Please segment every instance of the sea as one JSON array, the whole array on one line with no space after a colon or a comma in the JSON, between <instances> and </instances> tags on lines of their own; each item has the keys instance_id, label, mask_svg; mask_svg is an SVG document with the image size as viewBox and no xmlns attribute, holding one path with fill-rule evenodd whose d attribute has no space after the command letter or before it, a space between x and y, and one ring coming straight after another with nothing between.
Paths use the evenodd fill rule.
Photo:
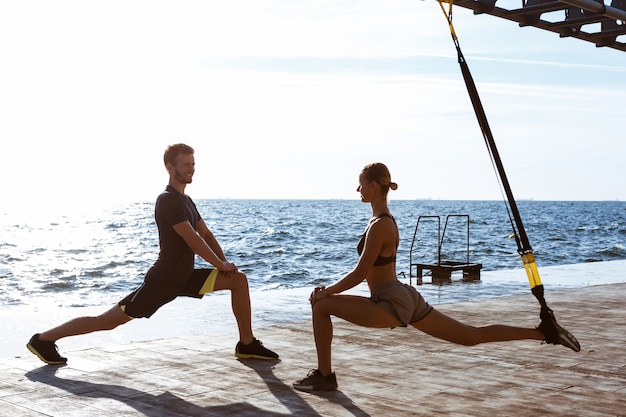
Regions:
<instances>
[{"instance_id":1,"label":"sea","mask_svg":"<svg viewBox=\"0 0 626 417\"><path fill-rule=\"evenodd\" d=\"M0 210L0 330L9 337L0 346L0 356L16 354L17 345L23 350L24 337L78 314L101 312L140 285L147 270L158 257L159 247L153 200L91 207L86 210L26 212ZM370 206L357 200L195 200L200 213L232 262L248 275L256 326L306 319L309 311L306 298L313 287L332 283L351 270L359 259L355 247L371 215ZM519 257L505 201L391 200L388 205L398 224L401 240L397 255L397 274L401 281L417 285L416 272L410 264L446 261L478 263L482 265L480 281L467 283L453 275L450 284L429 282L428 273L417 289L433 304L502 296L527 292L529 288ZM626 260L626 201L543 201L521 200L517 204L540 271L554 267ZM123 340L148 337L150 332L165 336L216 331L225 326L233 327L226 294L206 296L203 301L175 300L149 320L161 323L142 333L137 328ZM624 281L624 277L578 275L574 278L551 281L549 273L543 281L545 288L569 288ZM168 321L165 317L180 317L184 325ZM362 284L354 290L366 296L367 288ZM203 260L197 259L197 267L208 266ZM223 309L216 321L215 310Z\"/></svg>"}]
</instances>

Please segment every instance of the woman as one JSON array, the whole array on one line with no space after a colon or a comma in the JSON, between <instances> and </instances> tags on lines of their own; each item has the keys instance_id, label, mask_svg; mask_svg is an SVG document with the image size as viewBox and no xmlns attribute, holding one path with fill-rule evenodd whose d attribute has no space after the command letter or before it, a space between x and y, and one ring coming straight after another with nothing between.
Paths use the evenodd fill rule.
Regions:
<instances>
[{"instance_id":1,"label":"woman","mask_svg":"<svg viewBox=\"0 0 626 417\"><path fill-rule=\"evenodd\" d=\"M391 181L389 170L383 163L373 163L365 167L360 174L358 189L362 202L371 204L372 216L357 246L360 257L356 267L340 280L329 286L316 287L311 295L313 328L319 366L310 372L305 378L294 383L294 388L301 390L332 390L337 388L336 378L331 366L331 345L333 334L331 314L358 325L376 328L386 328L410 325L432 336L458 344L470 346L482 343L527 339L544 340L549 343L565 345L575 351L581 350L579 344L571 334L557 324L552 314L546 315L537 329L497 325L478 327L466 325L436 310L428 304L414 287L400 282L396 279L395 263L399 237L397 226L389 211L387 200L387 191L397 189L397 184ZM372 294L370 298L339 294L361 283L365 279Z\"/></svg>"}]
</instances>

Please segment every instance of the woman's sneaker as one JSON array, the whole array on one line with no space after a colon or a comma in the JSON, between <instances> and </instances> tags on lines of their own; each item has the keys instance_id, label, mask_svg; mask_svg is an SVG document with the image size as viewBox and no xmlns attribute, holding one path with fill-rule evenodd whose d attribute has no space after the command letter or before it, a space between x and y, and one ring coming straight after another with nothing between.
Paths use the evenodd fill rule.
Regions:
<instances>
[{"instance_id":1,"label":"woman's sneaker","mask_svg":"<svg viewBox=\"0 0 626 417\"><path fill-rule=\"evenodd\" d=\"M50 365L59 365L67 363L67 359L65 357L61 357L58 352L58 349L55 343L50 341L43 341L39 339L39 334L34 334L31 338L26 347L34 354L40 359L44 362Z\"/></svg>"},{"instance_id":2,"label":"woman's sneaker","mask_svg":"<svg viewBox=\"0 0 626 417\"><path fill-rule=\"evenodd\" d=\"M298 390L304 391L323 390L334 390L338 387L336 379L335 373L331 373L331 374L327 376L323 376L318 369L315 369L310 371L304 379L297 381L293 383L293 387Z\"/></svg>"},{"instance_id":3,"label":"woman's sneaker","mask_svg":"<svg viewBox=\"0 0 626 417\"><path fill-rule=\"evenodd\" d=\"M235 356L242 359L248 359L252 358L257 359L274 360L279 358L279 355L263 346L262 342L255 338L249 345L245 345L240 342L237 343L235 351Z\"/></svg>"},{"instance_id":4,"label":"woman's sneaker","mask_svg":"<svg viewBox=\"0 0 626 417\"><path fill-rule=\"evenodd\" d=\"M540 315L541 322L537 329L543 333L545 338L544 341L551 344L559 344L568 347L576 352L580 352L580 345L576 338L572 334L557 323L552 310L548 308L542 308Z\"/></svg>"}]
</instances>

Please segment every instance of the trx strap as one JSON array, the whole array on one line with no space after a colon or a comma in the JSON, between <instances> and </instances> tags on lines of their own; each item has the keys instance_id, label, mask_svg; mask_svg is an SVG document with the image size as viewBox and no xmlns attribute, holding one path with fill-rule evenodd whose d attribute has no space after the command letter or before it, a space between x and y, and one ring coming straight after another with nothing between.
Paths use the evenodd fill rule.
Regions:
<instances>
[{"instance_id":1,"label":"trx strap","mask_svg":"<svg viewBox=\"0 0 626 417\"><path fill-rule=\"evenodd\" d=\"M532 292L540 303L543 312L548 309L544 297L544 290L534 258L533 251L527 236L501 160L473 79L466 61L462 53L452 22L452 12L453 0L437 0L448 22L453 41L458 55L458 60L465 83L493 165L499 180L501 190L506 194L507 211L513 232L512 236L516 242ZM449 2L448 12L444 7L443 1Z\"/></svg>"}]
</instances>

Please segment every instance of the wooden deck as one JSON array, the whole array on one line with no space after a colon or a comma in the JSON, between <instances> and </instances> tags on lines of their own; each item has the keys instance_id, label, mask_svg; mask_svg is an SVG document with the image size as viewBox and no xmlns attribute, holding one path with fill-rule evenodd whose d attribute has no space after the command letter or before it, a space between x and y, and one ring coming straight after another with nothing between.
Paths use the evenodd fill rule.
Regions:
<instances>
[{"instance_id":1,"label":"wooden deck","mask_svg":"<svg viewBox=\"0 0 626 417\"><path fill-rule=\"evenodd\" d=\"M439 341L410 328L376 330L361 328L339 320L335 320L334 365L339 385L339 391L317 394L301 393L290 387L293 381L302 377L315 365L315 353L310 323L297 323L257 329L257 336L282 356L280 361L272 362L236 359L233 355L235 334L212 335L167 339L63 352L70 360L66 366L46 366L25 350L24 355L0 360L0 415L13 417L56 416L62 417L117 416L405 416L626 416L626 314L624 307L626 284L611 284L572 290L550 291L547 298L560 323L578 337L583 351L576 353L562 346L545 345L532 341L487 344L474 347L462 347ZM538 304L529 294L478 301L438 305L440 309L470 324L480 325L494 322L533 327L538 324Z\"/></svg>"}]
</instances>

